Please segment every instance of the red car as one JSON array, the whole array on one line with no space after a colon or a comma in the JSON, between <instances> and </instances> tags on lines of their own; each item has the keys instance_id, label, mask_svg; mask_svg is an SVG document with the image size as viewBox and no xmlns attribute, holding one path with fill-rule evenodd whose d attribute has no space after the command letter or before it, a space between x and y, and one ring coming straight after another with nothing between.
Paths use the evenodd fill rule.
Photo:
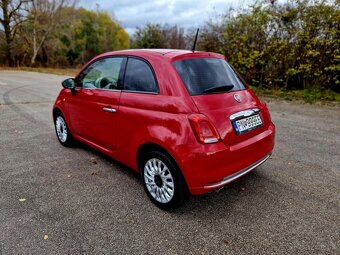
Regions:
<instances>
[{"instance_id":1,"label":"red car","mask_svg":"<svg viewBox=\"0 0 340 255\"><path fill-rule=\"evenodd\" d=\"M218 189L248 173L268 159L274 147L275 128L265 103L261 102L227 61L224 56L217 53L180 50L128 50L111 52L100 55L90 61L81 71L76 78L67 79L62 83L63 87L53 107L53 117L57 136L60 143L65 146L71 145L76 140L86 144L119 161L141 174L144 188L151 201L159 207L166 210L178 207L187 199L190 194L197 195Z\"/></svg>"}]
</instances>

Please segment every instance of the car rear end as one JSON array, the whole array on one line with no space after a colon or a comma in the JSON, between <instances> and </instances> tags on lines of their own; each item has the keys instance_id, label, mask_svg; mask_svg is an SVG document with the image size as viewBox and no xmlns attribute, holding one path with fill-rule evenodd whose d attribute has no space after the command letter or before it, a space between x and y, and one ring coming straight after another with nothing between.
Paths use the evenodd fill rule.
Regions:
<instances>
[{"instance_id":1,"label":"car rear end","mask_svg":"<svg viewBox=\"0 0 340 255\"><path fill-rule=\"evenodd\" d=\"M192 194L201 194L222 187L253 170L268 159L274 146L275 127L271 120L269 112L265 104L261 102L222 56L215 54L201 54L192 53L174 59L172 63L197 109L197 113L190 114L188 118L197 141L194 145L184 145L178 148L177 153L185 155L179 163Z\"/></svg>"}]
</instances>

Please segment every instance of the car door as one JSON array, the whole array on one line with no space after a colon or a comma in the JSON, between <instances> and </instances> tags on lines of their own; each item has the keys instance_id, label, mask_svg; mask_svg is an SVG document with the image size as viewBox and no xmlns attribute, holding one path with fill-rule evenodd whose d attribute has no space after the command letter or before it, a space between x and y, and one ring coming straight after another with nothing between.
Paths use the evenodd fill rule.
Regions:
<instances>
[{"instance_id":1,"label":"car door","mask_svg":"<svg viewBox=\"0 0 340 255\"><path fill-rule=\"evenodd\" d=\"M134 143L136 139L141 139L141 137L136 137L136 133L139 136L148 136L148 128L155 125L159 126L162 125L161 114L158 104L165 104L158 99L159 89L156 77L152 67L146 60L139 58L129 56L127 60L120 102L120 111L121 117L119 121L119 135L117 142L119 149L117 152L121 161L126 163L135 161L135 155L131 151L135 150Z\"/></svg>"},{"instance_id":2,"label":"car door","mask_svg":"<svg viewBox=\"0 0 340 255\"><path fill-rule=\"evenodd\" d=\"M106 57L95 61L85 68L83 72L77 77L77 87L73 97L68 104L68 108L73 129L79 137L103 149L110 151L114 151L116 147L117 131L119 108L119 102L121 94L120 85L120 79L125 61L125 57Z\"/></svg>"}]
</instances>

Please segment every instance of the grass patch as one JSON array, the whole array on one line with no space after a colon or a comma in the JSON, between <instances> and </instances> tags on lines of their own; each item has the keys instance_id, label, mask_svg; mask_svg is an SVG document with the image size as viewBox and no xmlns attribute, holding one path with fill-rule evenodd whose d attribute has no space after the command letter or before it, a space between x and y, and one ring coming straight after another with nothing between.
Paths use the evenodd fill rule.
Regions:
<instances>
[{"instance_id":1,"label":"grass patch","mask_svg":"<svg viewBox=\"0 0 340 255\"><path fill-rule=\"evenodd\" d=\"M303 90L288 90L290 91L279 89L269 89L250 86L253 91L258 95L269 96L280 98L290 101L295 100L302 100L307 103L314 103L321 102L319 103L335 102L336 104L340 104L340 94L330 90L305 89ZM77 75L80 69L72 68L56 68L34 67L4 67L0 66L0 70L26 71L46 73L74 77Z\"/></svg>"},{"instance_id":2,"label":"grass patch","mask_svg":"<svg viewBox=\"0 0 340 255\"><path fill-rule=\"evenodd\" d=\"M67 76L74 77L78 74L79 70L80 69L64 68L54 68L36 67L1 67L0 65L0 70L4 70L21 71L25 71L36 72L53 74L60 75L65 75Z\"/></svg>"},{"instance_id":3,"label":"grass patch","mask_svg":"<svg viewBox=\"0 0 340 255\"><path fill-rule=\"evenodd\" d=\"M302 100L307 103L313 103L322 102L326 103L329 102L333 102L340 103L340 94L330 90L305 89L303 90L282 90L268 89L256 87L251 86L251 88L257 95L272 96L285 99L290 101L300 99L298 100Z\"/></svg>"}]
</instances>

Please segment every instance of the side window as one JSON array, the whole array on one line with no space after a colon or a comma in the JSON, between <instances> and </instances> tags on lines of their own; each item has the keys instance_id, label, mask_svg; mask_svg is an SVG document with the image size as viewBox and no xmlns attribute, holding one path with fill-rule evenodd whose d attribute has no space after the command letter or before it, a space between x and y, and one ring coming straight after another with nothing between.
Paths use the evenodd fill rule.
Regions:
<instances>
[{"instance_id":1,"label":"side window","mask_svg":"<svg viewBox=\"0 0 340 255\"><path fill-rule=\"evenodd\" d=\"M158 92L158 89L156 83L155 78L151 69L149 65L145 62L139 59L133 58L128 58L124 81L124 90L132 91L149 92Z\"/></svg>"},{"instance_id":2,"label":"side window","mask_svg":"<svg viewBox=\"0 0 340 255\"><path fill-rule=\"evenodd\" d=\"M97 61L88 66L80 76L80 83L83 88L106 89L111 89L113 90L118 89L118 83L119 75L122 65L124 58L118 57L113 57L109 58L104 58Z\"/></svg>"}]
</instances>

